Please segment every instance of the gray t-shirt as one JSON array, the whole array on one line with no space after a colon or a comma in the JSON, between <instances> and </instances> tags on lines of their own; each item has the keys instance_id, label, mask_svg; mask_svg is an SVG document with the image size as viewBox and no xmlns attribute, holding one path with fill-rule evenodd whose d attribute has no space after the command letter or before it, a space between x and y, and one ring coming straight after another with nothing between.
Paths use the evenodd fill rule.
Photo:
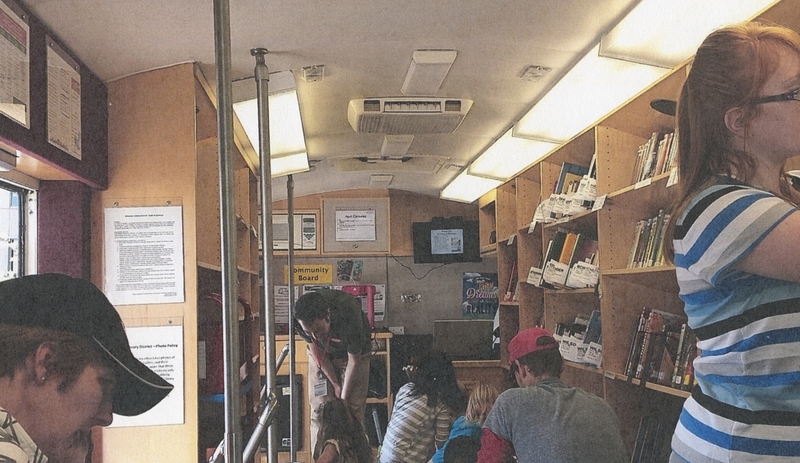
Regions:
<instances>
[{"instance_id":1,"label":"gray t-shirt","mask_svg":"<svg viewBox=\"0 0 800 463\"><path fill-rule=\"evenodd\" d=\"M556 379L543 379L537 386L510 389L499 395L483 426L512 444L520 463L546 462L551 463L623 463L629 461L621 437L618 417L605 401L578 388L570 387Z\"/></svg>"}]
</instances>

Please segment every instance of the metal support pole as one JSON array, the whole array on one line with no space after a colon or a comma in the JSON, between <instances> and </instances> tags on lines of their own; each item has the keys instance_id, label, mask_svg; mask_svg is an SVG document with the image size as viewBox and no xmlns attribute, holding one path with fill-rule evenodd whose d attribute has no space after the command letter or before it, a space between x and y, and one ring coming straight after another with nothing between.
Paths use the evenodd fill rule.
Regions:
<instances>
[{"instance_id":1,"label":"metal support pole","mask_svg":"<svg viewBox=\"0 0 800 463\"><path fill-rule=\"evenodd\" d=\"M219 153L220 183L221 276L223 318L225 423L225 461L229 463L241 463L243 454L241 446L242 439L239 413L240 403L239 346L236 231L233 147L233 135L232 94L230 74L230 19L229 2L225 0L214 0L215 53L218 109L217 113Z\"/></svg>"},{"instance_id":2,"label":"metal support pole","mask_svg":"<svg viewBox=\"0 0 800 463\"><path fill-rule=\"evenodd\" d=\"M294 274L293 270L294 246L294 211L293 200L294 184L293 177L290 173L287 178L287 213L289 218L288 223L288 244L287 263L289 271L289 310L291 322L289 324L289 354L290 362L289 366L290 402L290 461L294 462L297 461L296 455L297 451L296 444L299 430L297 425L299 413L298 401L295 396L303 391L296 391L295 385L296 377L294 316ZM311 377L306 381L312 381Z\"/></svg>"},{"instance_id":3,"label":"metal support pole","mask_svg":"<svg viewBox=\"0 0 800 463\"><path fill-rule=\"evenodd\" d=\"M269 78L269 71L265 61L265 55L269 52L264 48L253 48L250 54L255 57L255 65L254 72L257 94L259 138L259 166L261 209L260 233L262 238L262 271L263 291L262 298L263 304L262 319L264 323L265 343L264 361L265 369L266 388L270 391L275 391L277 386L277 375L275 357L275 342L274 289L271 269L273 264L272 193L268 90ZM278 463L278 446L276 428L270 424L267 434L268 450L267 463Z\"/></svg>"},{"instance_id":4,"label":"metal support pole","mask_svg":"<svg viewBox=\"0 0 800 463\"><path fill-rule=\"evenodd\" d=\"M274 391L267 392L266 385L261 389L259 402L260 406L260 411L257 424L245 448L243 460L250 461L253 457L263 438L265 431L273 422L278 405L278 398ZM223 439L217 447L215 451L208 461L211 463L220 463L224 448L225 440ZM288 353L289 349L289 344L287 343L282 350L276 363L276 370L280 368Z\"/></svg>"}]
</instances>

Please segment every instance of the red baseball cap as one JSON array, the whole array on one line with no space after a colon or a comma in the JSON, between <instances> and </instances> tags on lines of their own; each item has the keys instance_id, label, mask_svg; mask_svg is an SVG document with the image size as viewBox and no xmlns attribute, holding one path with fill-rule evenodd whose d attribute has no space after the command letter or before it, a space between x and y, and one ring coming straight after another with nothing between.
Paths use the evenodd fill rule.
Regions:
<instances>
[{"instance_id":1,"label":"red baseball cap","mask_svg":"<svg viewBox=\"0 0 800 463\"><path fill-rule=\"evenodd\" d=\"M533 352L552 349L558 349L559 345L550 332L545 329L538 327L534 327L519 332L510 342L508 346L509 354L509 362L513 362L523 356Z\"/></svg>"}]
</instances>

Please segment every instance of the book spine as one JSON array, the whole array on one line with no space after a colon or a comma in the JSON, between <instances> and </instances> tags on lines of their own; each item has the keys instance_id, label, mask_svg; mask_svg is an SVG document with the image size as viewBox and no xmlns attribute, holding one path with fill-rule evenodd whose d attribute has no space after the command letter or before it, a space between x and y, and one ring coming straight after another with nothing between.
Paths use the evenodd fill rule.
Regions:
<instances>
[{"instance_id":1,"label":"book spine","mask_svg":"<svg viewBox=\"0 0 800 463\"><path fill-rule=\"evenodd\" d=\"M633 268L635 260L637 250L642 236L643 228L646 222L643 220L638 221L634 231L634 236L633 243L630 250L627 263L627 268Z\"/></svg>"},{"instance_id":2,"label":"book spine","mask_svg":"<svg viewBox=\"0 0 800 463\"><path fill-rule=\"evenodd\" d=\"M626 363L625 374L631 380L635 375L637 366L639 362L645 329L649 318L650 310L649 308L645 307L640 314L636 328L633 334L628 356L628 360Z\"/></svg>"},{"instance_id":3,"label":"book spine","mask_svg":"<svg viewBox=\"0 0 800 463\"><path fill-rule=\"evenodd\" d=\"M644 258L646 254L647 249L650 244L650 238L652 230L653 224L652 218L644 220L642 235L639 241L638 246L633 264L633 268L639 268L643 266Z\"/></svg>"},{"instance_id":4,"label":"book spine","mask_svg":"<svg viewBox=\"0 0 800 463\"><path fill-rule=\"evenodd\" d=\"M687 324L683 322L681 328L678 347L671 378L670 387L677 388L681 382L679 378L680 363L682 360L684 353L683 351L685 342L687 328Z\"/></svg>"}]
</instances>

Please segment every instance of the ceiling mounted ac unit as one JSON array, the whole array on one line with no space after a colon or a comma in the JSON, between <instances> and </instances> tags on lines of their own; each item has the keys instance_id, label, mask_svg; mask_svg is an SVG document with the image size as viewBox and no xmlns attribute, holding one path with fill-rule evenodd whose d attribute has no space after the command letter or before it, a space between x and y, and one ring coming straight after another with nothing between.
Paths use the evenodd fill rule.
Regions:
<instances>
[{"instance_id":1,"label":"ceiling mounted ac unit","mask_svg":"<svg viewBox=\"0 0 800 463\"><path fill-rule=\"evenodd\" d=\"M452 133L457 129L473 104L472 100L428 97L409 97L407 98L382 98L360 99L351 100L348 106L348 119L353 129L359 133L417 134L434 133Z\"/></svg>"}]
</instances>

